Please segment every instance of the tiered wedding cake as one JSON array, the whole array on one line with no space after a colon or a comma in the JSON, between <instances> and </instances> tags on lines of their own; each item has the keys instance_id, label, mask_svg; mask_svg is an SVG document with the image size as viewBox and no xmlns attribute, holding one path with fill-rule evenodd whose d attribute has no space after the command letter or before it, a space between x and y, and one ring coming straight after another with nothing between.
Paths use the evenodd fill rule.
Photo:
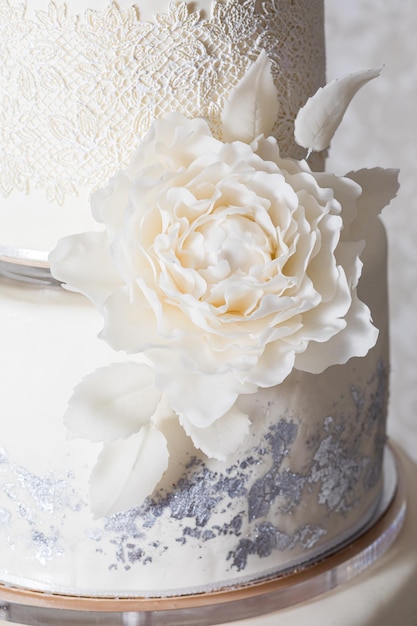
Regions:
<instances>
[{"instance_id":1,"label":"tiered wedding cake","mask_svg":"<svg viewBox=\"0 0 417 626\"><path fill-rule=\"evenodd\" d=\"M0 0L0 88L0 226L3 270L27 275L29 266L46 264L47 251L54 278L66 286L2 279L0 286L0 343L3 352L0 451L0 580L5 584L55 592L100 596L162 596L208 590L276 574L322 555L355 535L372 517L381 498L388 376L385 236L377 215L396 193L395 174L377 169L341 177L312 170L303 158L312 151L310 165L316 169L353 93L378 72L359 72L320 90L296 116L299 109L323 82L323 9L321 0L199 0L190 4L143 0L134 6L125 1L104 6L97 0L79 0L70 4Z\"/></svg>"}]
</instances>

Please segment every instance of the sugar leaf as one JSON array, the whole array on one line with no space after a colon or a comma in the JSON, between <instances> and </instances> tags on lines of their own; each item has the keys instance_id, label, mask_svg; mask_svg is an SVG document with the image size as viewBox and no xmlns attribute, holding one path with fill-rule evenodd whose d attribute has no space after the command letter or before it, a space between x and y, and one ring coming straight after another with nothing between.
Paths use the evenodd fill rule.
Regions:
<instances>
[{"instance_id":1,"label":"sugar leaf","mask_svg":"<svg viewBox=\"0 0 417 626\"><path fill-rule=\"evenodd\" d=\"M92 441L110 441L114 439L124 438L136 432L150 421L161 398L161 392L154 386L154 372L148 365L127 362L114 364L100 368L88 375L77 385L72 396L69 401L64 420L71 437L77 437L86 438Z\"/></svg>"},{"instance_id":2,"label":"sugar leaf","mask_svg":"<svg viewBox=\"0 0 417 626\"><path fill-rule=\"evenodd\" d=\"M301 146L308 149L309 153L326 149L329 145L352 99L361 87L380 74L381 69L371 69L352 73L340 79L336 79L318 90L306 103L300 110L295 120L294 131L295 140Z\"/></svg>"},{"instance_id":3,"label":"sugar leaf","mask_svg":"<svg viewBox=\"0 0 417 626\"><path fill-rule=\"evenodd\" d=\"M119 513L141 504L147 496L151 495L167 468L169 455L165 436L150 424L141 428L138 432L124 440L115 441L105 444L92 473L90 484L91 507L95 518Z\"/></svg>"},{"instance_id":4,"label":"sugar leaf","mask_svg":"<svg viewBox=\"0 0 417 626\"><path fill-rule=\"evenodd\" d=\"M266 53L263 51L229 95L222 112L222 124L223 138L225 142L240 141L250 143L259 135L270 136L277 119L279 106L276 88L273 79L271 69L271 63Z\"/></svg>"}]
</instances>

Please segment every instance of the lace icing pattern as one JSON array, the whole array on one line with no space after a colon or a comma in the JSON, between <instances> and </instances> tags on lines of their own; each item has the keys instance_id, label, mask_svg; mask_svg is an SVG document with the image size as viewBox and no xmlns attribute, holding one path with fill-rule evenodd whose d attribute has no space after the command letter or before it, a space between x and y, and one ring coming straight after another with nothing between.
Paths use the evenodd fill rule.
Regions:
<instances>
[{"instance_id":1,"label":"lace icing pattern","mask_svg":"<svg viewBox=\"0 0 417 626\"><path fill-rule=\"evenodd\" d=\"M211 16L205 19L185 3L171 4L167 13L155 15L153 23L142 21L135 5L123 11L114 1L101 11L86 9L83 15L70 16L65 5L51 2L47 11L37 11L29 19L24 3L16 5L8 0L0 0L0 195L7 196L15 190L28 194L34 188L43 189L48 201L62 204L66 196L77 196L80 188L94 189L104 184L113 173L125 165L154 118L176 109L190 117L201 116L208 118L214 132L218 132L221 110L227 95L263 49L271 59L281 107L275 131L283 155L302 156L293 142L293 120L298 109L323 81L323 0L264 0L213 0Z\"/></svg>"}]
</instances>

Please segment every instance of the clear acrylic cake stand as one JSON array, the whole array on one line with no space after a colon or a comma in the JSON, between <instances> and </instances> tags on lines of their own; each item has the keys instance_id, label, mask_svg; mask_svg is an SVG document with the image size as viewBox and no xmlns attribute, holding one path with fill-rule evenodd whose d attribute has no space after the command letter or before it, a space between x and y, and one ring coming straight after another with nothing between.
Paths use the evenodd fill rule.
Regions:
<instances>
[{"instance_id":1,"label":"clear acrylic cake stand","mask_svg":"<svg viewBox=\"0 0 417 626\"><path fill-rule=\"evenodd\" d=\"M130 626L211 626L264 615L311 599L348 581L369 567L387 551L398 535L404 522L406 509L405 481L399 458L393 447L387 447L384 464L384 491L382 500L373 518L361 534L331 553L312 563L301 564L289 572L253 583L208 593L162 598L96 598L58 595L0 586L0 619L10 622L35 626L89 626L93 625Z\"/></svg>"}]
</instances>

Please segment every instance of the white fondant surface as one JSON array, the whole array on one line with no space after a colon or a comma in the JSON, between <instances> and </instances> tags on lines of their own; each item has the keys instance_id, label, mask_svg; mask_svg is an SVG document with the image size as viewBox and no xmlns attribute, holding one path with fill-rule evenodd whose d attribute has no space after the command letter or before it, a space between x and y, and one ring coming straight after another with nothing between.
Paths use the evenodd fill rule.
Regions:
<instances>
[{"instance_id":1,"label":"white fondant surface","mask_svg":"<svg viewBox=\"0 0 417 626\"><path fill-rule=\"evenodd\" d=\"M137 5L142 20L152 20L156 13L164 13L168 11L170 3L176 6L180 5L180 0L175 0L173 3L172 0L135 0L134 4ZM32 15L39 10L48 11L49 0L30 0L27 5L27 14ZM72 0L68 5L68 13L71 15L77 15L84 12L86 5L86 0ZM193 0L193 6L194 10L202 11L206 14L210 14L211 0ZM101 11L105 6L104 0L88 0L88 7L94 10ZM129 8L132 4L132 0L118 0L117 4L122 9Z\"/></svg>"}]
</instances>

